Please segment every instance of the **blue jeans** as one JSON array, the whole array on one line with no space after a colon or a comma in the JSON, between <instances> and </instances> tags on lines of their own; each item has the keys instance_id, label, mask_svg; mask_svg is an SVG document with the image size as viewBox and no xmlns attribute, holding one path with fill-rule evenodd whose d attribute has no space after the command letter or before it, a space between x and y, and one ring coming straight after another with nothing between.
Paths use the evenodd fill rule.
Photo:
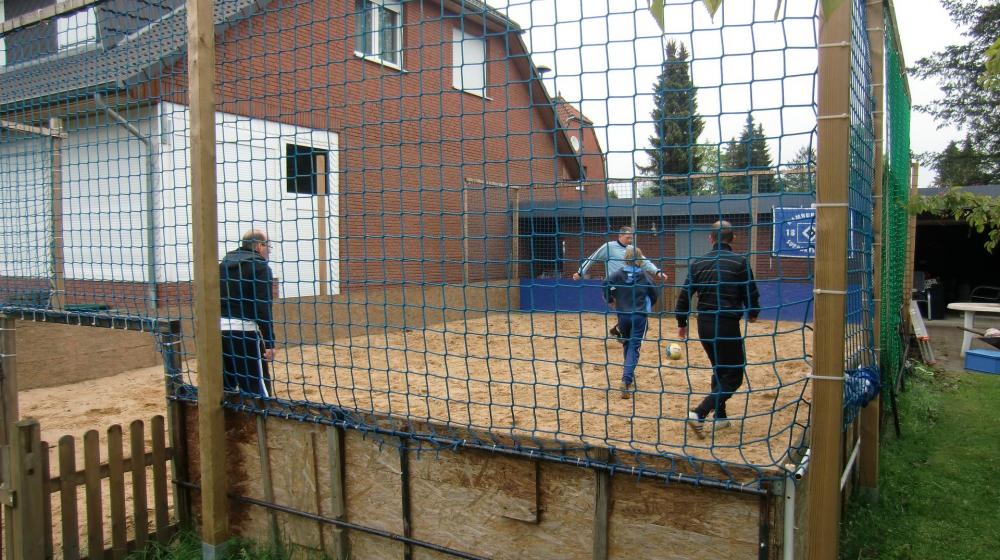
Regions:
<instances>
[{"instance_id":1,"label":"blue jeans","mask_svg":"<svg viewBox=\"0 0 1000 560\"><path fill-rule=\"evenodd\" d=\"M624 365L622 383L628 387L634 383L634 372L638 362L641 344L647 328L647 317L645 313L618 313L618 327L623 341L623 355Z\"/></svg>"}]
</instances>

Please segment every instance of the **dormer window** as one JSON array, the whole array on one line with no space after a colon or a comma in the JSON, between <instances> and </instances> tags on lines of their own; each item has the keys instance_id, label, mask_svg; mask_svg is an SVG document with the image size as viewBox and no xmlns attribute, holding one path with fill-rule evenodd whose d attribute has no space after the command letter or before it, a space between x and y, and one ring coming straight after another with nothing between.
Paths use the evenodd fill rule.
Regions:
<instances>
[{"instance_id":1,"label":"dormer window","mask_svg":"<svg viewBox=\"0 0 1000 560\"><path fill-rule=\"evenodd\" d=\"M91 7L57 19L57 39L59 51L61 52L86 46L97 42L97 18L95 8Z\"/></svg>"}]
</instances>

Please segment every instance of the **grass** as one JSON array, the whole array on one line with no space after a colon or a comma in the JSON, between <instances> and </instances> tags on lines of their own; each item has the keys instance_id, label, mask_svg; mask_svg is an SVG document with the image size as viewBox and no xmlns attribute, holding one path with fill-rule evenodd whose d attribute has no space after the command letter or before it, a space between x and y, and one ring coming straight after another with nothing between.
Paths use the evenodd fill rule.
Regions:
<instances>
[{"instance_id":1,"label":"grass","mask_svg":"<svg viewBox=\"0 0 1000 560\"><path fill-rule=\"evenodd\" d=\"M968 373L950 373L919 365L908 379L906 391L900 395L900 414L902 438L896 438L890 422L883 434L880 464L879 499L873 504L856 496L843 519L841 527L841 559L846 560L958 560L996 558L1000 523L1000 376Z\"/></svg>"},{"instance_id":2,"label":"grass","mask_svg":"<svg viewBox=\"0 0 1000 560\"><path fill-rule=\"evenodd\" d=\"M202 544L198 534L190 530L181 530L168 544L150 543L144 550L136 552L129 556L127 560L202 560ZM235 539L230 542L221 560L288 560L293 556L284 548L257 543L244 539ZM296 556L302 558L314 558L309 554Z\"/></svg>"}]
</instances>

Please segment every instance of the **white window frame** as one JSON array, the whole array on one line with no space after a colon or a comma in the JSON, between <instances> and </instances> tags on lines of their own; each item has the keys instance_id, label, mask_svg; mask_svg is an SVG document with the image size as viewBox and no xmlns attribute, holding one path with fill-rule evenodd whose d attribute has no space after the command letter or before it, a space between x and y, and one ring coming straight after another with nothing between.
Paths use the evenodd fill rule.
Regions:
<instances>
[{"instance_id":1,"label":"white window frame","mask_svg":"<svg viewBox=\"0 0 1000 560\"><path fill-rule=\"evenodd\" d=\"M354 4L355 15L355 55L361 58L375 62L398 70L402 70L403 60L403 6L400 0L356 0ZM397 47L393 53L397 60L384 57L381 48L384 33L393 33L395 43ZM398 23L395 29L383 29L381 14L386 11L395 13ZM359 25L362 18L366 19L369 28L366 33L364 28ZM357 5L359 1L363 4L363 8L359 10Z\"/></svg>"},{"instance_id":2,"label":"white window frame","mask_svg":"<svg viewBox=\"0 0 1000 560\"><path fill-rule=\"evenodd\" d=\"M6 67L6 55L5 38L2 36L0 36L0 68ZM0 22L5 21L4 0L0 0Z\"/></svg>"},{"instance_id":3,"label":"white window frame","mask_svg":"<svg viewBox=\"0 0 1000 560\"><path fill-rule=\"evenodd\" d=\"M90 7L56 19L58 51L63 52L96 44L98 39L97 20L97 14L94 5Z\"/></svg>"},{"instance_id":4,"label":"white window frame","mask_svg":"<svg viewBox=\"0 0 1000 560\"><path fill-rule=\"evenodd\" d=\"M452 84L453 88L482 97L486 97L486 88L488 83L486 57L487 43L485 37L470 34L457 27L453 29L453 38L452 49L453 61ZM473 48L479 46L478 50Z\"/></svg>"}]
</instances>

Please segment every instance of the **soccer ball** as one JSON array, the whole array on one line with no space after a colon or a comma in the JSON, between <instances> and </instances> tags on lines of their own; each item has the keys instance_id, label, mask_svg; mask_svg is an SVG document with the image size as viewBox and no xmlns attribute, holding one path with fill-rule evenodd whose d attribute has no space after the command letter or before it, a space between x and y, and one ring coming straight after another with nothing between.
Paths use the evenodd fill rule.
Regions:
<instances>
[{"instance_id":1,"label":"soccer ball","mask_svg":"<svg viewBox=\"0 0 1000 560\"><path fill-rule=\"evenodd\" d=\"M668 358L672 360L678 360L682 358L682 354L681 345L674 343L672 343L667 346L666 351Z\"/></svg>"}]
</instances>

